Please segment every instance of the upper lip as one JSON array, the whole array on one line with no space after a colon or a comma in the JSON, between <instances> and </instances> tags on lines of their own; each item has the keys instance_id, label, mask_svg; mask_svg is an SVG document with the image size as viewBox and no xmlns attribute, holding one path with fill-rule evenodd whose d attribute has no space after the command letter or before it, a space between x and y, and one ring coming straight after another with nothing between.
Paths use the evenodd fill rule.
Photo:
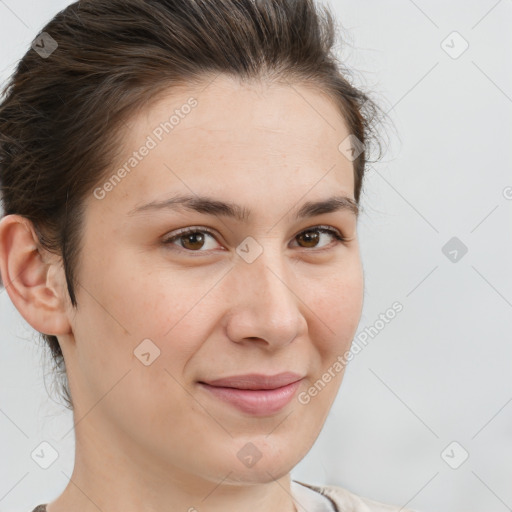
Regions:
<instances>
[{"instance_id":1,"label":"upper lip","mask_svg":"<svg viewBox=\"0 0 512 512\"><path fill-rule=\"evenodd\" d=\"M282 387L302 379L302 376L293 372L284 372L276 375L250 374L239 375L201 382L211 386L222 387L229 387L233 388L254 390L263 389L274 389Z\"/></svg>"}]
</instances>

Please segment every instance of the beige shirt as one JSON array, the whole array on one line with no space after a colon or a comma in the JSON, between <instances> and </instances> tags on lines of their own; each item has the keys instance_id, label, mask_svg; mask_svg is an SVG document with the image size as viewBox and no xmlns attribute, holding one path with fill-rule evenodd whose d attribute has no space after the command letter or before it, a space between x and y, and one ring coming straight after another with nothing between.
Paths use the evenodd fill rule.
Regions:
<instances>
[{"instance_id":1,"label":"beige shirt","mask_svg":"<svg viewBox=\"0 0 512 512\"><path fill-rule=\"evenodd\" d=\"M371 500L357 495L344 488L338 486L326 485L322 486L309 484L292 479L291 485L292 495L299 512L408 512L419 512L414 510L386 504Z\"/></svg>"}]
</instances>

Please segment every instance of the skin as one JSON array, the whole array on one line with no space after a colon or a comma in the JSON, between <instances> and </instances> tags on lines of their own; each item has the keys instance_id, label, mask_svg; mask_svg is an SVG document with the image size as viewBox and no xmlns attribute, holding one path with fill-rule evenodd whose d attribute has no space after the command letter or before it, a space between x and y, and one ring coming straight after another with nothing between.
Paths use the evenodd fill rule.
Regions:
<instances>
[{"instance_id":1,"label":"skin","mask_svg":"<svg viewBox=\"0 0 512 512\"><path fill-rule=\"evenodd\" d=\"M86 199L86 218L77 287L78 310L71 309L60 259L37 248L35 233L27 219L13 214L0 221L0 268L9 296L26 321L38 331L58 336L65 359L74 406L76 453L72 482L47 508L48 512L88 511L185 511L292 512L296 509L290 493L290 471L306 455L319 435L343 378L342 370L306 405L294 398L283 410L260 418L218 400L199 386L197 381L255 372L269 375L292 370L304 376L297 394L306 390L349 348L361 316L364 282L357 235L357 216L348 209L295 221L291 216L304 202L326 199L336 194L354 198L353 165L337 148L349 133L336 105L317 91L299 84L245 83L221 76L206 87L171 92L130 118L123 151L116 165L121 165L171 113L193 95L199 103L102 201L91 195ZM250 222L187 211L149 211L135 216L127 213L138 205L190 192L236 203L252 210ZM204 245L182 237L169 246L161 240L188 226L210 228L215 236L204 234ZM159 347L161 355L146 367L133 352L146 337ZM331 235L313 231L320 236L315 245L297 235L322 224L339 230L348 240L340 243ZM264 251L249 264L235 250L250 235ZM250 441L261 452L261 460L247 468L236 455Z\"/></svg>"}]
</instances>

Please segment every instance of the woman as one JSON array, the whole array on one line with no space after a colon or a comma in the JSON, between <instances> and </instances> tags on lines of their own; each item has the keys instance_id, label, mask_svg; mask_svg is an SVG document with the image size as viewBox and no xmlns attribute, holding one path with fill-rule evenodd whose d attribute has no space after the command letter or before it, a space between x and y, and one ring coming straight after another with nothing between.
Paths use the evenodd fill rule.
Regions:
<instances>
[{"instance_id":1,"label":"woman","mask_svg":"<svg viewBox=\"0 0 512 512\"><path fill-rule=\"evenodd\" d=\"M332 54L334 26L331 16L308 0L90 0L70 5L47 24L17 68L0 109L1 183L5 215L0 224L0 271L12 302L28 323L43 335L64 378L63 395L73 412L76 442L75 465L71 480L59 498L34 510L50 512L112 510L282 512L404 510L369 500L342 488L290 481L290 471L309 451L322 428L343 378L347 354L361 315L364 283L356 229L366 153L376 106L344 77Z\"/></svg>"}]
</instances>

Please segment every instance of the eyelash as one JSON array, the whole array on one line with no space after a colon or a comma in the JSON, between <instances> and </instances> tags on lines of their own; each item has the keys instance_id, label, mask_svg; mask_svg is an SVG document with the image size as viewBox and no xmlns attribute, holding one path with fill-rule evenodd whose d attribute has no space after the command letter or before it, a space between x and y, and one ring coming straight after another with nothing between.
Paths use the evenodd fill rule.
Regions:
<instances>
[{"instance_id":1,"label":"eyelash","mask_svg":"<svg viewBox=\"0 0 512 512\"><path fill-rule=\"evenodd\" d=\"M210 229L203 227L188 227L190 228L185 228L173 236L163 240L164 244L172 246L173 242L186 235L198 233L206 233L215 238L214 234ZM342 236L338 230L329 226L315 226L302 231L296 235L296 237L307 232L316 231L332 235L337 241L336 245L348 241L348 239ZM194 251L190 250L178 246L171 249L189 253L194 255L203 253L207 253L210 251L200 251L202 250ZM320 249L316 249L317 252L332 249L332 247L327 246Z\"/></svg>"}]
</instances>

